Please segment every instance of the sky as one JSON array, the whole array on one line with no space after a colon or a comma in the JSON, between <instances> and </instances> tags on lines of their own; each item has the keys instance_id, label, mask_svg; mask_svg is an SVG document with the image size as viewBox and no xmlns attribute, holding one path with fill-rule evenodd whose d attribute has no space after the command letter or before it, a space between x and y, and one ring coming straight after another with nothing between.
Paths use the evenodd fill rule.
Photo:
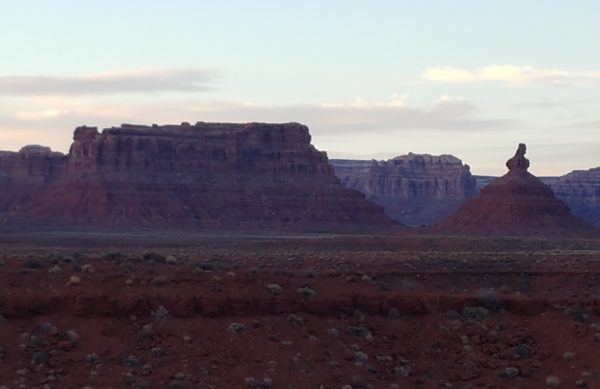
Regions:
<instances>
[{"instance_id":1,"label":"sky","mask_svg":"<svg viewBox=\"0 0 600 389\"><path fill-rule=\"evenodd\" d=\"M332 158L385 159L409 153L452 154L469 164L474 174L500 175L505 172L504 162L513 154L519 142L527 143L532 173L539 175L562 175L572 170L600 167L600 53L596 42L600 34L600 1L509 0L503 1L474 0L316 1L227 1L175 0L156 2L140 1L0 0L0 150L18 150L26 144L42 144L67 153L75 126L86 125L106 128L124 123L159 124L204 121L250 122L302 122L310 127L313 144Z\"/></svg>"}]
</instances>

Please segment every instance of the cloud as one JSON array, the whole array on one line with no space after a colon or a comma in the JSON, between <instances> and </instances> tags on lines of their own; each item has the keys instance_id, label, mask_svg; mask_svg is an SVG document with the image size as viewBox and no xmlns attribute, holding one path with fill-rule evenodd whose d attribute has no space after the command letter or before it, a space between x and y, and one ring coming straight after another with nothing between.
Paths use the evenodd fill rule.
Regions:
<instances>
[{"instance_id":1,"label":"cloud","mask_svg":"<svg viewBox=\"0 0 600 389\"><path fill-rule=\"evenodd\" d=\"M594 104L597 103L591 99L571 99L569 100L557 98L548 98L544 99L541 99L517 102L511 106L517 109L526 109L555 110L564 110L576 108L583 106Z\"/></svg>"},{"instance_id":2,"label":"cloud","mask_svg":"<svg viewBox=\"0 0 600 389\"><path fill-rule=\"evenodd\" d=\"M443 137L454 131L476 133L517 127L512 120L484 117L475 105L465 99L443 96L438 100L426 105L412 105L406 97L394 95L390 99L374 101L358 98L348 101L308 104L273 105L228 101L210 101L181 95L176 98L161 98L148 102L123 97L99 100L95 97L28 97L11 106L0 99L0 122L4 125L2 132L17 132L31 135L25 143L41 143L63 151L68 150L73 129L81 124L103 127L117 126L122 123L158 124L203 121L245 122L285 122L296 121L309 125L314 138L327 145L334 144L339 151L354 142L354 148L359 147L355 139L366 137L386 137L410 139L415 141L420 137ZM0 148L17 148L14 143L3 142L0 136ZM14 99L4 98L7 103ZM389 146L389 141L383 144Z\"/></svg>"},{"instance_id":3,"label":"cloud","mask_svg":"<svg viewBox=\"0 0 600 389\"><path fill-rule=\"evenodd\" d=\"M449 66L433 67L427 69L423 72L422 77L427 80L432 81L455 83L492 82L502 82L515 85L524 85L532 83L557 84L565 84L571 82L586 80L596 80L600 79L600 71L583 71L573 72L555 68L538 68L528 65L524 66L506 65L491 65L474 69L466 69Z\"/></svg>"},{"instance_id":4,"label":"cloud","mask_svg":"<svg viewBox=\"0 0 600 389\"><path fill-rule=\"evenodd\" d=\"M189 92L207 91L216 78L216 73L212 70L184 68L141 68L75 76L46 76L32 75L0 76L0 95L9 96L81 95L101 95L123 93Z\"/></svg>"}]
</instances>

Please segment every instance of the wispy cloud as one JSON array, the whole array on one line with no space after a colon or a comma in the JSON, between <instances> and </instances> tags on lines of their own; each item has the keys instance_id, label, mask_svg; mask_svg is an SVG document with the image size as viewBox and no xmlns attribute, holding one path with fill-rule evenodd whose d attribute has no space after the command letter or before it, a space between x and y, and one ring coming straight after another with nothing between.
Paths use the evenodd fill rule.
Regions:
<instances>
[{"instance_id":1,"label":"wispy cloud","mask_svg":"<svg viewBox=\"0 0 600 389\"><path fill-rule=\"evenodd\" d=\"M457 83L488 82L502 82L515 85L524 85L532 83L557 84L565 84L571 82L586 80L600 80L600 71L571 71L555 68L538 68L527 65L523 66L507 65L491 65L473 69L467 69L448 66L441 66L428 68L423 72L422 77L427 80L440 82Z\"/></svg>"},{"instance_id":2,"label":"wispy cloud","mask_svg":"<svg viewBox=\"0 0 600 389\"><path fill-rule=\"evenodd\" d=\"M141 68L81 75L77 76L18 75L8 75L0 76L0 95L7 96L85 95L101 95L123 93L187 92L195 92L208 90L216 79L216 72L211 70L186 68Z\"/></svg>"},{"instance_id":3,"label":"wispy cloud","mask_svg":"<svg viewBox=\"0 0 600 389\"><path fill-rule=\"evenodd\" d=\"M373 101L361 98L345 101L309 104L274 105L228 101L212 101L180 96L176 99L163 98L150 102L142 102L126 98L97 100L96 96L88 98L74 97L28 97L12 107L0 103L0 121L6 127L2 131L12 131L31 135L28 143L43 143L65 152L70 142L72 129L80 125L96 125L102 128L117 125L124 122L145 124L156 123L179 123L183 121L272 122L286 122L295 121L308 124L314 137L337 145L357 143L353 138L371 136L398 138L438 137L445 136L451 131L484 132L517 127L511 119L487 117L481 113L475 105L465 99L443 96L428 105L412 105L407 97L395 95L389 99ZM0 139L0 149L8 147L15 148L14 143L4 142Z\"/></svg>"}]
</instances>

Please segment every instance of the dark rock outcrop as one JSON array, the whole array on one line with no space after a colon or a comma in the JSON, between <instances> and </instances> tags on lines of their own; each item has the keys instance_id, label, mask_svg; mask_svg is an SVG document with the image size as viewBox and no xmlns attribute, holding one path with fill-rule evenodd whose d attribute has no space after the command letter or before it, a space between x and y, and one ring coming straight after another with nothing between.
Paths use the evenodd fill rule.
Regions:
<instances>
[{"instance_id":1,"label":"dark rock outcrop","mask_svg":"<svg viewBox=\"0 0 600 389\"><path fill-rule=\"evenodd\" d=\"M394 223L384 215L382 208L367 201L361 193L344 188L336 177L325 153L313 148L307 126L295 123L279 124L250 123L246 124L209 123L200 122L193 125L142 126L130 125L107 129L101 133L94 127L77 127L68 156L37 146L27 147L17 153L0 153L0 220L3 224L85 226L195 227L251 229L338 230L357 228L364 229L389 226Z\"/></svg>"},{"instance_id":2,"label":"dark rock outcrop","mask_svg":"<svg viewBox=\"0 0 600 389\"><path fill-rule=\"evenodd\" d=\"M387 161L331 160L337 175L346 187L364 192L368 199L384 207L387 215L402 223L410 225L429 224L434 223L456 211L463 202L475 194L475 181L470 172L469 166L462 163L460 159L450 155L433 156L409 153L409 155L400 156Z\"/></svg>"},{"instance_id":3,"label":"dark rock outcrop","mask_svg":"<svg viewBox=\"0 0 600 389\"><path fill-rule=\"evenodd\" d=\"M552 189L557 197L561 198L569 207L572 213L589 223L600 228L600 167L595 169L573 171L563 176L551 180L547 183Z\"/></svg>"},{"instance_id":4,"label":"dark rock outcrop","mask_svg":"<svg viewBox=\"0 0 600 389\"><path fill-rule=\"evenodd\" d=\"M524 144L520 144L514 157L508 160L506 165L510 172L501 177L496 179L482 189L479 194L467 202L454 214L438 224L437 228L450 232L488 233L505 234L572 232L583 231L589 228L585 223L570 213L568 206L561 200L555 197L551 189L540 180L528 172L529 162L525 157L526 148Z\"/></svg>"}]
</instances>

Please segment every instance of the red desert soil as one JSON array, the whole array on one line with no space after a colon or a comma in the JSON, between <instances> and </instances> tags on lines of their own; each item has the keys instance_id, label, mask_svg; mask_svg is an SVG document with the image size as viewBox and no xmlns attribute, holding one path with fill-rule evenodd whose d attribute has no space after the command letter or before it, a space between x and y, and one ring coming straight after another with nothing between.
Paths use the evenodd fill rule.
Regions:
<instances>
[{"instance_id":1,"label":"red desert soil","mask_svg":"<svg viewBox=\"0 0 600 389\"><path fill-rule=\"evenodd\" d=\"M226 236L178 234L116 234L83 232L23 233L0 234L0 388L396 388L600 388L600 239L484 238L429 236Z\"/></svg>"}]
</instances>

